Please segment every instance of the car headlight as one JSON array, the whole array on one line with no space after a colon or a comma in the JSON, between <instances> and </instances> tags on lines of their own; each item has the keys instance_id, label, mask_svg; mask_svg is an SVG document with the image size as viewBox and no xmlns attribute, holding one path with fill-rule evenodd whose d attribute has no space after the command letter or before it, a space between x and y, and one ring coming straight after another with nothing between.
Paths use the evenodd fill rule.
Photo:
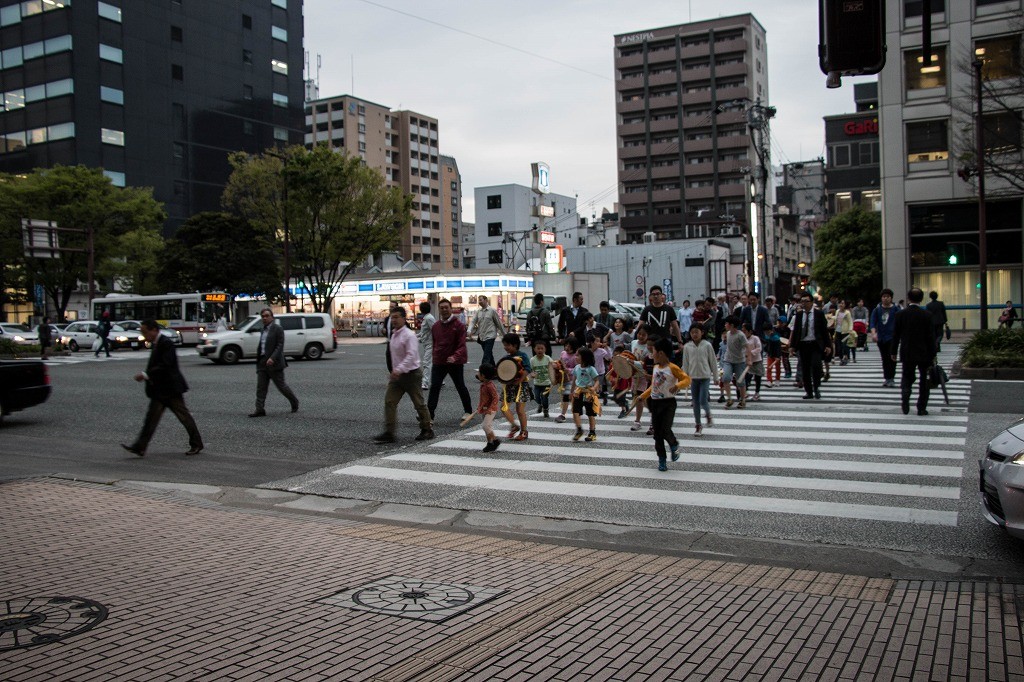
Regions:
<instances>
[{"instance_id":1,"label":"car headlight","mask_svg":"<svg viewBox=\"0 0 1024 682\"><path fill-rule=\"evenodd\" d=\"M1024 447L1022 449L1008 459L1011 462L1020 465L1024 465Z\"/></svg>"},{"instance_id":2,"label":"car headlight","mask_svg":"<svg viewBox=\"0 0 1024 682\"><path fill-rule=\"evenodd\" d=\"M123 343L128 341L128 337L124 335L119 335L114 338L118 342Z\"/></svg>"},{"instance_id":3,"label":"car headlight","mask_svg":"<svg viewBox=\"0 0 1024 682\"><path fill-rule=\"evenodd\" d=\"M217 339L212 339L208 338L205 342L205 345L211 346L215 346L218 345L219 340Z\"/></svg>"}]
</instances>

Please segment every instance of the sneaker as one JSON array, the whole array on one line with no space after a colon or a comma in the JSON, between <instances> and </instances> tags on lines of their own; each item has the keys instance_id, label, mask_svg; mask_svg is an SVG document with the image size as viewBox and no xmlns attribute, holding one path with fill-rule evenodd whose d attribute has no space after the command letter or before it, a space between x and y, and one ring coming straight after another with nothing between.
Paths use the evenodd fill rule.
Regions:
<instances>
[{"instance_id":1,"label":"sneaker","mask_svg":"<svg viewBox=\"0 0 1024 682\"><path fill-rule=\"evenodd\" d=\"M651 436L653 436L654 431L653 430L653 426L652 426L650 427L649 427L646 433L646 435Z\"/></svg>"},{"instance_id":2,"label":"sneaker","mask_svg":"<svg viewBox=\"0 0 1024 682\"><path fill-rule=\"evenodd\" d=\"M475 414L476 413L470 412L468 412L463 414L462 420L467 422L472 419Z\"/></svg>"},{"instance_id":3,"label":"sneaker","mask_svg":"<svg viewBox=\"0 0 1024 682\"><path fill-rule=\"evenodd\" d=\"M564 414L561 414L556 417L555 422L558 423L563 423L567 420Z\"/></svg>"},{"instance_id":4,"label":"sneaker","mask_svg":"<svg viewBox=\"0 0 1024 682\"><path fill-rule=\"evenodd\" d=\"M633 426L630 427L630 430L634 432L639 431L642 429L642 424L639 422L635 422Z\"/></svg>"},{"instance_id":5,"label":"sneaker","mask_svg":"<svg viewBox=\"0 0 1024 682\"><path fill-rule=\"evenodd\" d=\"M521 431L515 438L514 440L519 441L524 441L528 439L528 431Z\"/></svg>"},{"instance_id":6,"label":"sneaker","mask_svg":"<svg viewBox=\"0 0 1024 682\"><path fill-rule=\"evenodd\" d=\"M121 443L121 447L127 451L140 457L144 456L145 452L144 450L133 445L122 444Z\"/></svg>"},{"instance_id":7,"label":"sneaker","mask_svg":"<svg viewBox=\"0 0 1024 682\"><path fill-rule=\"evenodd\" d=\"M759 397L759 393L755 392L751 399L753 401L759 401L760 395Z\"/></svg>"},{"instance_id":8,"label":"sneaker","mask_svg":"<svg viewBox=\"0 0 1024 682\"><path fill-rule=\"evenodd\" d=\"M702 435L703 428L701 424L697 424L695 427L695 431L694 436L697 437L701 437Z\"/></svg>"},{"instance_id":9,"label":"sneaker","mask_svg":"<svg viewBox=\"0 0 1024 682\"><path fill-rule=\"evenodd\" d=\"M722 403L726 402L726 399L724 395L720 395L717 401L718 403Z\"/></svg>"},{"instance_id":10,"label":"sneaker","mask_svg":"<svg viewBox=\"0 0 1024 682\"><path fill-rule=\"evenodd\" d=\"M535 413L536 416L543 414L544 410L542 406L538 406L538 407Z\"/></svg>"},{"instance_id":11,"label":"sneaker","mask_svg":"<svg viewBox=\"0 0 1024 682\"><path fill-rule=\"evenodd\" d=\"M501 439L495 438L491 443L492 447L491 452L496 451L499 447L501 443Z\"/></svg>"},{"instance_id":12,"label":"sneaker","mask_svg":"<svg viewBox=\"0 0 1024 682\"><path fill-rule=\"evenodd\" d=\"M592 431L588 433L588 434L585 438L586 443L587 442L593 442L597 440L597 436L595 432Z\"/></svg>"},{"instance_id":13,"label":"sneaker","mask_svg":"<svg viewBox=\"0 0 1024 682\"><path fill-rule=\"evenodd\" d=\"M712 426L713 424L713 420L711 416L706 416L706 426Z\"/></svg>"},{"instance_id":14,"label":"sneaker","mask_svg":"<svg viewBox=\"0 0 1024 682\"><path fill-rule=\"evenodd\" d=\"M545 418L549 418L549 413L548 409L544 409L543 412L543 417Z\"/></svg>"},{"instance_id":15,"label":"sneaker","mask_svg":"<svg viewBox=\"0 0 1024 682\"><path fill-rule=\"evenodd\" d=\"M742 399L738 402L737 407L739 409L744 409L746 406L746 399Z\"/></svg>"},{"instance_id":16,"label":"sneaker","mask_svg":"<svg viewBox=\"0 0 1024 682\"><path fill-rule=\"evenodd\" d=\"M670 446L671 454L671 461L676 462L679 460L679 454L678 450L679 448L678 444ZM699 425L698 428L699 430Z\"/></svg>"},{"instance_id":17,"label":"sneaker","mask_svg":"<svg viewBox=\"0 0 1024 682\"><path fill-rule=\"evenodd\" d=\"M618 415L617 419L622 419L626 417L628 413L628 412L627 408L623 407Z\"/></svg>"},{"instance_id":18,"label":"sneaker","mask_svg":"<svg viewBox=\"0 0 1024 682\"><path fill-rule=\"evenodd\" d=\"M427 440L435 438L434 430L428 429L423 429L415 438L416 441L420 441Z\"/></svg>"},{"instance_id":19,"label":"sneaker","mask_svg":"<svg viewBox=\"0 0 1024 682\"><path fill-rule=\"evenodd\" d=\"M667 464L664 460L660 460L659 462L658 469L659 471L664 472L668 470Z\"/></svg>"},{"instance_id":20,"label":"sneaker","mask_svg":"<svg viewBox=\"0 0 1024 682\"><path fill-rule=\"evenodd\" d=\"M490 441L483 447L482 452L486 453L493 452L496 448L496 441Z\"/></svg>"},{"instance_id":21,"label":"sneaker","mask_svg":"<svg viewBox=\"0 0 1024 682\"><path fill-rule=\"evenodd\" d=\"M732 408L734 404L733 399L732 401L731 399L726 402L725 407L726 409L730 409Z\"/></svg>"},{"instance_id":22,"label":"sneaker","mask_svg":"<svg viewBox=\"0 0 1024 682\"><path fill-rule=\"evenodd\" d=\"M583 432L582 428L577 428L575 433L572 439L574 441L579 441L583 436Z\"/></svg>"},{"instance_id":23,"label":"sneaker","mask_svg":"<svg viewBox=\"0 0 1024 682\"><path fill-rule=\"evenodd\" d=\"M507 437L509 440L516 438L516 437L520 430L520 427L516 426L513 426L510 430L510 431Z\"/></svg>"},{"instance_id":24,"label":"sneaker","mask_svg":"<svg viewBox=\"0 0 1024 682\"><path fill-rule=\"evenodd\" d=\"M388 432L384 432L374 437L373 442L377 444L394 443L396 440L393 434Z\"/></svg>"}]
</instances>

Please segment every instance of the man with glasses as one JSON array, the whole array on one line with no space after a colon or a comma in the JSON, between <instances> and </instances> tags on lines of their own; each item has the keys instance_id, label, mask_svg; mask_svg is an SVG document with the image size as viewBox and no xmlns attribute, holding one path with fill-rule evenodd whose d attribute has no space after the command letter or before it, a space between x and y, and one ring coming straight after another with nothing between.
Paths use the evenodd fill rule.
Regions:
<instances>
[{"instance_id":1,"label":"man with glasses","mask_svg":"<svg viewBox=\"0 0 1024 682\"><path fill-rule=\"evenodd\" d=\"M813 301L809 293L802 293L801 298L801 309L796 312L791 326L790 347L790 354L799 353L801 381L805 394L803 399L821 399L820 386L823 374L823 360L826 346L829 341L828 329L824 314L813 306Z\"/></svg>"},{"instance_id":2,"label":"man with glasses","mask_svg":"<svg viewBox=\"0 0 1024 682\"><path fill-rule=\"evenodd\" d=\"M255 410L249 417L262 417L267 415L264 408L270 382L272 381L281 394L288 399L293 413L298 410L299 401L284 379L284 370L287 364L283 354L284 340L284 331L280 325L274 323L274 313L268 308L263 308L260 313L263 324L257 352L257 390Z\"/></svg>"},{"instance_id":3,"label":"man with glasses","mask_svg":"<svg viewBox=\"0 0 1024 682\"><path fill-rule=\"evenodd\" d=\"M639 321L645 325L650 336L674 340L675 347L674 356L682 346L682 339L675 310L666 304L666 298L661 286L653 285L649 292L649 304L643 309Z\"/></svg>"}]
</instances>

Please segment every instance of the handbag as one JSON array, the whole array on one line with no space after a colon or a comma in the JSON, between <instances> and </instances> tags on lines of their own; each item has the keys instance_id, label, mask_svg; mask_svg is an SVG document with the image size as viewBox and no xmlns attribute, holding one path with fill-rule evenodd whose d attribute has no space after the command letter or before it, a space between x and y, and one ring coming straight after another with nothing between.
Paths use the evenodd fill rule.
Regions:
<instances>
[{"instance_id":1,"label":"handbag","mask_svg":"<svg viewBox=\"0 0 1024 682\"><path fill-rule=\"evenodd\" d=\"M944 333L946 341L951 339L951 330L948 324L947 324L945 325L944 326Z\"/></svg>"}]
</instances>

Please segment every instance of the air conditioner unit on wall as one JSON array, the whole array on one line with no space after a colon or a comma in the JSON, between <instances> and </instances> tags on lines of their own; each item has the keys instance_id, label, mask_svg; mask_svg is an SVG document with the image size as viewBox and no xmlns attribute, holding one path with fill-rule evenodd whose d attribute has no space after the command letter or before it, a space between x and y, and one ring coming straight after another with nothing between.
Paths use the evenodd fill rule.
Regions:
<instances>
[{"instance_id":1,"label":"air conditioner unit on wall","mask_svg":"<svg viewBox=\"0 0 1024 682\"><path fill-rule=\"evenodd\" d=\"M652 230L643 234L643 243L655 243L655 234Z\"/></svg>"}]
</instances>

